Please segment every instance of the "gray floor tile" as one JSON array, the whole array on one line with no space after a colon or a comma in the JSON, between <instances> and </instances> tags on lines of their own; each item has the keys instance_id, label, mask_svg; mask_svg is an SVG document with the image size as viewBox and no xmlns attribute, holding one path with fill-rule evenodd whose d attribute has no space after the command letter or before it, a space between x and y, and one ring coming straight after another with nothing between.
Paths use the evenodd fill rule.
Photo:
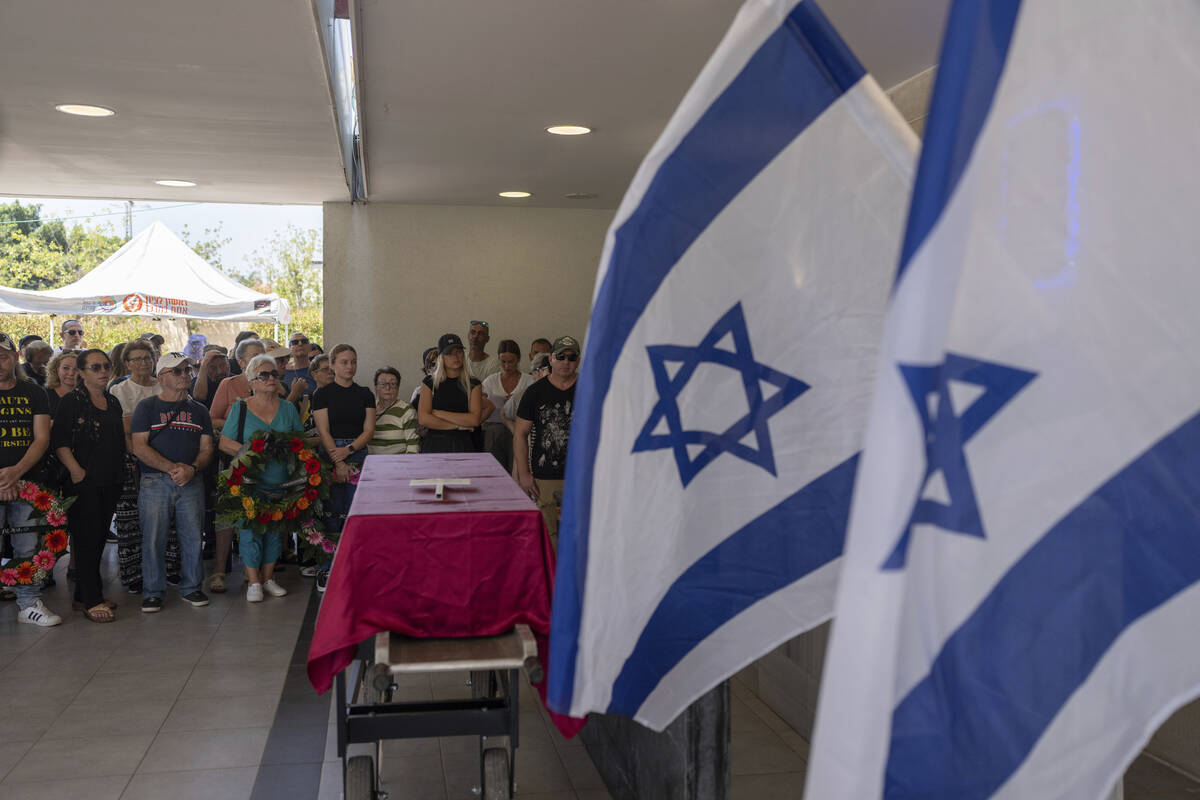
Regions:
<instances>
[{"instance_id":1,"label":"gray floor tile","mask_svg":"<svg viewBox=\"0 0 1200 800\"><path fill-rule=\"evenodd\" d=\"M223 641L210 644L202 654L196 666L207 669L216 668L249 666L258 667L285 667L291 662L291 652L287 648L286 643L278 645L273 649L267 649L245 644L230 644Z\"/></svg>"},{"instance_id":2,"label":"gray floor tile","mask_svg":"<svg viewBox=\"0 0 1200 800\"><path fill-rule=\"evenodd\" d=\"M318 763L324 760L328 727L323 723L317 726L299 727L279 725L272 728L261 759L263 765Z\"/></svg>"},{"instance_id":3,"label":"gray floor tile","mask_svg":"<svg viewBox=\"0 0 1200 800\"><path fill-rule=\"evenodd\" d=\"M806 762L789 747L773 731L761 732L744 731L733 737L730 745L731 773L735 776L741 775L804 771Z\"/></svg>"},{"instance_id":4,"label":"gray floor tile","mask_svg":"<svg viewBox=\"0 0 1200 800\"><path fill-rule=\"evenodd\" d=\"M129 782L130 776L129 775L98 777L59 780L55 779L15 784L4 784L0 793L4 800L80 800L84 797L88 800L118 800Z\"/></svg>"},{"instance_id":5,"label":"gray floor tile","mask_svg":"<svg viewBox=\"0 0 1200 800\"><path fill-rule=\"evenodd\" d=\"M80 701L105 702L132 702L145 699L157 699L174 700L179 694L190 675L190 669L177 669L168 671L150 671L97 674L83 687L76 698Z\"/></svg>"},{"instance_id":6,"label":"gray floor tile","mask_svg":"<svg viewBox=\"0 0 1200 800\"><path fill-rule=\"evenodd\" d=\"M440 800L446 797L445 783L437 762L425 757L395 757L383 759L383 789L389 792L390 800Z\"/></svg>"},{"instance_id":7,"label":"gray floor tile","mask_svg":"<svg viewBox=\"0 0 1200 800\"><path fill-rule=\"evenodd\" d=\"M154 737L151 733L138 734L46 741L36 743L6 776L4 783L36 782L45 780L130 775L134 772Z\"/></svg>"},{"instance_id":8,"label":"gray floor tile","mask_svg":"<svg viewBox=\"0 0 1200 800\"><path fill-rule=\"evenodd\" d=\"M577 793L578 800L613 800L607 790L585 790Z\"/></svg>"},{"instance_id":9,"label":"gray floor tile","mask_svg":"<svg viewBox=\"0 0 1200 800\"><path fill-rule=\"evenodd\" d=\"M145 700L130 702L100 702L84 700L75 702L68 706L42 737L42 741L81 738L104 737L114 733L128 734L157 733L172 706L172 700Z\"/></svg>"},{"instance_id":10,"label":"gray floor tile","mask_svg":"<svg viewBox=\"0 0 1200 800\"><path fill-rule=\"evenodd\" d=\"M342 800L343 779L342 770L342 764L340 760L335 761L331 760L323 763L319 787L318 800Z\"/></svg>"},{"instance_id":11,"label":"gray floor tile","mask_svg":"<svg viewBox=\"0 0 1200 800\"><path fill-rule=\"evenodd\" d=\"M144 773L133 776L120 800L211 800L247 800L251 794L259 768L251 766L228 769L217 769L149 774Z\"/></svg>"},{"instance_id":12,"label":"gray floor tile","mask_svg":"<svg viewBox=\"0 0 1200 800\"><path fill-rule=\"evenodd\" d=\"M257 696L239 697L234 700L226 698L182 698L176 701L162 726L162 732L243 728L259 728L271 726L279 697L265 694Z\"/></svg>"},{"instance_id":13,"label":"gray floor tile","mask_svg":"<svg viewBox=\"0 0 1200 800\"><path fill-rule=\"evenodd\" d=\"M10 771L35 743L35 739L24 741L0 741L0 780ZM13 735L20 736L19 732L13 731Z\"/></svg>"},{"instance_id":14,"label":"gray floor tile","mask_svg":"<svg viewBox=\"0 0 1200 800\"><path fill-rule=\"evenodd\" d=\"M606 789L604 781L585 748L572 748L572 749L557 753L569 777L574 790L585 790ZM523 753L518 750L518 761Z\"/></svg>"},{"instance_id":15,"label":"gray floor tile","mask_svg":"<svg viewBox=\"0 0 1200 800\"><path fill-rule=\"evenodd\" d=\"M746 775L733 775L731 782L731 800L795 800L801 797L804 787L805 776L803 772L781 772L781 773Z\"/></svg>"},{"instance_id":16,"label":"gray floor tile","mask_svg":"<svg viewBox=\"0 0 1200 800\"><path fill-rule=\"evenodd\" d=\"M126 672L142 672L147 670L162 671L187 671L195 667L204 651L205 645L175 645L168 642L147 643L144 647L126 646L115 650L99 665L98 674Z\"/></svg>"},{"instance_id":17,"label":"gray floor tile","mask_svg":"<svg viewBox=\"0 0 1200 800\"><path fill-rule=\"evenodd\" d=\"M95 672L116 651L114 647L97 648L85 644L69 647L44 648L36 644L21 653L8 664L6 669L11 673L30 675L56 670L66 664L70 664L72 672Z\"/></svg>"},{"instance_id":18,"label":"gray floor tile","mask_svg":"<svg viewBox=\"0 0 1200 800\"><path fill-rule=\"evenodd\" d=\"M470 754L443 755L442 766L444 777L444 789L447 800L462 800L466 798L479 796L473 790L480 786L480 765L478 752Z\"/></svg>"},{"instance_id":19,"label":"gray floor tile","mask_svg":"<svg viewBox=\"0 0 1200 800\"><path fill-rule=\"evenodd\" d=\"M75 692L73 688L66 692L63 696L38 702L33 696L23 696L0 702L0 720L20 719L20 738L24 739L40 737L56 720L74 698Z\"/></svg>"},{"instance_id":20,"label":"gray floor tile","mask_svg":"<svg viewBox=\"0 0 1200 800\"><path fill-rule=\"evenodd\" d=\"M282 798L309 798L318 790L322 768L322 763L264 765L260 767L255 782L255 790L251 796L251 800L278 800Z\"/></svg>"},{"instance_id":21,"label":"gray floor tile","mask_svg":"<svg viewBox=\"0 0 1200 800\"><path fill-rule=\"evenodd\" d=\"M278 697L285 678L285 667L274 668L240 667L228 667L196 668L183 688L180 698L204 698L250 696L269 696Z\"/></svg>"},{"instance_id":22,"label":"gray floor tile","mask_svg":"<svg viewBox=\"0 0 1200 800\"><path fill-rule=\"evenodd\" d=\"M556 750L552 748L539 750L520 747L517 753L516 779L522 793L531 793L573 790L571 780Z\"/></svg>"},{"instance_id":23,"label":"gray floor tile","mask_svg":"<svg viewBox=\"0 0 1200 800\"><path fill-rule=\"evenodd\" d=\"M228 729L161 733L154 741L137 771L143 773L202 770L251 766L259 764L270 729L264 728L248 729Z\"/></svg>"}]
</instances>

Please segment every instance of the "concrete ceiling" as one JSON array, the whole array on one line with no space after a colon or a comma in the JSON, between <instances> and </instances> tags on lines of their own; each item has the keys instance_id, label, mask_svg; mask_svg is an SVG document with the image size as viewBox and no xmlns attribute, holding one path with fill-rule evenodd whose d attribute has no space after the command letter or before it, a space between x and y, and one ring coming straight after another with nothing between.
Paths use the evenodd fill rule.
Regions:
<instances>
[{"instance_id":1,"label":"concrete ceiling","mask_svg":"<svg viewBox=\"0 0 1200 800\"><path fill-rule=\"evenodd\" d=\"M41 0L0 5L0 63L8 80L0 95L0 194L275 203L310 203L348 199L328 86L310 0L162 0L154 5L137 0ZM516 203L568 207L614 208L639 163L742 3L738 0L364 0L356 3L368 193L371 201L465 205L511 203L495 196L503 189L526 189L536 196ZM826 0L822 7L881 85L887 88L934 64L948 0ZM116 118L74 119L53 110L66 101L116 107ZM587 124L596 132L584 137L550 137L543 128L563 121ZM159 177L197 180L194 189L169 189L152 184ZM596 193L595 200L566 200L569 192Z\"/></svg>"}]
</instances>

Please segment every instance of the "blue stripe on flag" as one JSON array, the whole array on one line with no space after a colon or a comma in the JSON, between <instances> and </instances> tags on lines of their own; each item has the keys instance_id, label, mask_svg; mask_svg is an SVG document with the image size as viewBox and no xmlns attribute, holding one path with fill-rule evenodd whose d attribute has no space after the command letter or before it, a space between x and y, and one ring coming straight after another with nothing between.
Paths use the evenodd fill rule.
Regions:
<instances>
[{"instance_id":1,"label":"blue stripe on flag","mask_svg":"<svg viewBox=\"0 0 1200 800\"><path fill-rule=\"evenodd\" d=\"M690 651L722 625L758 601L836 559L842 554L853 484L859 457L858 453L809 484L726 539L698 560L674 583L652 615L614 685L609 712L633 716L663 677Z\"/></svg>"},{"instance_id":2,"label":"blue stripe on flag","mask_svg":"<svg viewBox=\"0 0 1200 800\"><path fill-rule=\"evenodd\" d=\"M1007 56L1021 0L971 0L953 4L948 20L935 86L932 97L896 280L900 277L941 215L963 173L988 114Z\"/></svg>"},{"instance_id":3,"label":"blue stripe on flag","mask_svg":"<svg viewBox=\"0 0 1200 800\"><path fill-rule=\"evenodd\" d=\"M1087 678L1110 646L1130 625L1200 579L1200 538L1196 534L1200 505L1200 418L1198 414L1156 444L1063 518L1009 570L970 618L949 638L927 675L894 710L885 798L987 798L1015 772L1068 699Z\"/></svg>"},{"instance_id":4,"label":"blue stripe on flag","mask_svg":"<svg viewBox=\"0 0 1200 800\"><path fill-rule=\"evenodd\" d=\"M573 692L580 617L586 570L594 460L598 447L603 406L615 364L634 325L666 275L709 224L754 177L827 108L866 73L811 0L799 3L663 162L636 209L615 233L609 268L598 291L591 318L587 355L581 365L572 425L553 616L549 700L553 707L567 709Z\"/></svg>"}]
</instances>

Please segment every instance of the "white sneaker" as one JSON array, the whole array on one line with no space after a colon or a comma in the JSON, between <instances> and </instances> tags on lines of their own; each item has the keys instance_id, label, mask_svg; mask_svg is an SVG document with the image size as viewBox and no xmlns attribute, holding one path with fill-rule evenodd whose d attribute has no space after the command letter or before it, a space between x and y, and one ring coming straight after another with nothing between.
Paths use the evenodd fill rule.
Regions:
<instances>
[{"instance_id":1,"label":"white sneaker","mask_svg":"<svg viewBox=\"0 0 1200 800\"><path fill-rule=\"evenodd\" d=\"M18 622L37 625L43 627L50 627L59 625L62 621L61 617L55 614L48 609L40 599L35 604L19 611L17 618Z\"/></svg>"},{"instance_id":2,"label":"white sneaker","mask_svg":"<svg viewBox=\"0 0 1200 800\"><path fill-rule=\"evenodd\" d=\"M262 602L264 598L262 583L253 583L248 585L247 594L247 601L253 603Z\"/></svg>"},{"instance_id":3,"label":"white sneaker","mask_svg":"<svg viewBox=\"0 0 1200 800\"><path fill-rule=\"evenodd\" d=\"M274 597L282 597L288 595L288 590L281 586L273 579L268 579L262 586L263 590Z\"/></svg>"}]
</instances>

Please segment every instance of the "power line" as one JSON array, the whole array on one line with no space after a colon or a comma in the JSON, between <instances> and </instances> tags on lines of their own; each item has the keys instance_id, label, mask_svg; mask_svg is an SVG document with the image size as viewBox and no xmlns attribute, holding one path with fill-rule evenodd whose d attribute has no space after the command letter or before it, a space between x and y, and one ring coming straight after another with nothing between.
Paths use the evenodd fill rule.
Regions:
<instances>
[{"instance_id":1,"label":"power line","mask_svg":"<svg viewBox=\"0 0 1200 800\"><path fill-rule=\"evenodd\" d=\"M123 215L134 213L138 214L199 205L204 205L204 203L194 202L137 210L124 210L112 212L49 218L37 218L21 220L0 220L0 225L14 225L26 223L45 223L57 221L64 221Z\"/></svg>"}]
</instances>

